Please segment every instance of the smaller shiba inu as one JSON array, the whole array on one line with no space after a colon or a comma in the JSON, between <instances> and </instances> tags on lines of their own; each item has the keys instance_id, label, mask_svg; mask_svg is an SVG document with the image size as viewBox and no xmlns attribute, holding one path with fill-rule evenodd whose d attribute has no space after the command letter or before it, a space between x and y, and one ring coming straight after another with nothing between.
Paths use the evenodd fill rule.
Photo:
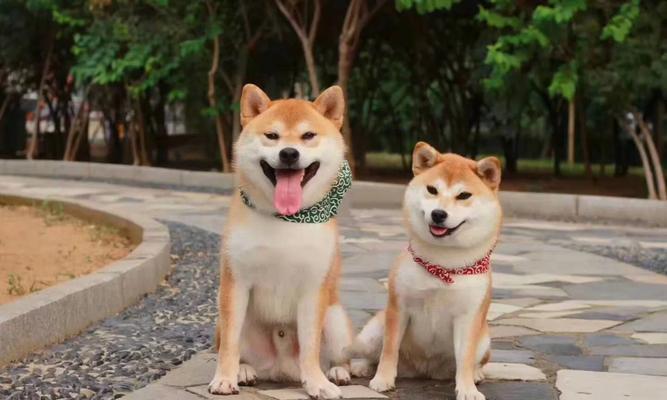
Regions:
<instances>
[{"instance_id":1,"label":"smaller shiba inu","mask_svg":"<svg viewBox=\"0 0 667 400\"><path fill-rule=\"evenodd\" d=\"M351 354L362 355L379 362L375 376L370 382L370 388L380 392L394 389L396 377L425 377L435 379L445 379L455 375L457 400L485 400L484 396L476 387L475 383L483 379L482 367L490 358L490 337L486 319L491 299L491 275L489 260L499 235L502 213L497 194L501 176L500 162L492 156L477 162L454 154L441 154L427 143L418 142L413 153L413 178L406 190L404 200L404 215L410 240L409 246L398 258L389 276L389 293L388 306L367 323L349 350Z\"/></svg>"},{"instance_id":2,"label":"smaller shiba inu","mask_svg":"<svg viewBox=\"0 0 667 400\"><path fill-rule=\"evenodd\" d=\"M300 381L310 396L327 399L342 397L339 385L348 384L352 367L343 351L353 340L352 325L339 302L338 287L341 267L337 225L335 215L344 194L351 184L351 171L344 158L345 146L340 130L345 107L342 88L334 86L326 90L313 102L296 99L272 100L257 86L249 84L244 87L240 104L243 129L235 146L236 176L239 187L232 199L221 250L221 278L218 302L219 316L217 331L218 363L208 391L215 394L238 394L239 385L251 385L258 379Z\"/></svg>"}]
</instances>

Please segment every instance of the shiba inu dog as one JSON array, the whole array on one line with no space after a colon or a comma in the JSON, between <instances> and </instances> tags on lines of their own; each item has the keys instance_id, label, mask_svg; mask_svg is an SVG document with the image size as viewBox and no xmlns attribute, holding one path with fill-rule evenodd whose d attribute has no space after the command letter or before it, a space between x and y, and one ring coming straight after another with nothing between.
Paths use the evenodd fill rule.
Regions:
<instances>
[{"instance_id":1,"label":"shiba inu dog","mask_svg":"<svg viewBox=\"0 0 667 400\"><path fill-rule=\"evenodd\" d=\"M327 89L313 102L295 99L272 100L257 86L249 84L243 88L240 113L243 129L235 146L236 176L239 187L231 202L229 216L223 235L217 333L218 360L215 374L209 386L209 392L217 394L238 394L238 385L251 385L258 379L301 381L309 396L328 399L341 397L339 386L350 381L350 365L343 351L353 338L352 326L338 299L340 260L337 225L334 217L341 199L351 180L348 166L344 159L345 146L340 130L343 121L344 101L342 90L336 86Z\"/></svg>"},{"instance_id":2,"label":"shiba inu dog","mask_svg":"<svg viewBox=\"0 0 667 400\"><path fill-rule=\"evenodd\" d=\"M441 154L428 144L419 141L413 152L413 178L406 190L404 200L404 215L410 240L409 247L398 258L390 274L388 286L389 293L388 306L366 324L350 349L351 353L362 354L379 362L375 376L370 382L370 388L380 392L394 389L396 377L424 377L439 379L455 376L457 400L484 400L484 395L477 390L475 383L483 378L482 367L490 358L490 337L486 319L491 299L491 274L489 268L489 258L499 235L502 213L497 195L501 174L500 162L492 156L477 162L454 154Z\"/></svg>"}]
</instances>

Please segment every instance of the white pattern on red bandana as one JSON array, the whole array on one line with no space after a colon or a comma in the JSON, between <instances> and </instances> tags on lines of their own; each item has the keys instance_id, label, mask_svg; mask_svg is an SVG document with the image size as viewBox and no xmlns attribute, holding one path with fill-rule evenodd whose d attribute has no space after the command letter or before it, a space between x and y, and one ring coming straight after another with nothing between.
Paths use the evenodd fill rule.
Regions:
<instances>
[{"instance_id":1,"label":"white pattern on red bandana","mask_svg":"<svg viewBox=\"0 0 667 400\"><path fill-rule=\"evenodd\" d=\"M458 268L446 268L436 264L433 264L416 255L410 243L408 249L414 261L425 269L428 273L446 283L447 284L453 284L454 282L453 275L472 275L483 274L489 271L491 254L495 246L481 259L476 262L472 265Z\"/></svg>"}]
</instances>

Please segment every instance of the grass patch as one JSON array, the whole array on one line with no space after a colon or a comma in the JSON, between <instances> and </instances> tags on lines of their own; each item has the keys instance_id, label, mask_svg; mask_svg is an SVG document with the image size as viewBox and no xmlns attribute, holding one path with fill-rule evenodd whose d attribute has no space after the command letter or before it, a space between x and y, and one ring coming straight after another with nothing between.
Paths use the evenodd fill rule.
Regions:
<instances>
[{"instance_id":1,"label":"grass patch","mask_svg":"<svg viewBox=\"0 0 667 400\"><path fill-rule=\"evenodd\" d=\"M68 217L64 210L64 203L55 201L43 200L37 208L44 219L47 226L50 226L60 222L65 221Z\"/></svg>"},{"instance_id":2,"label":"grass patch","mask_svg":"<svg viewBox=\"0 0 667 400\"><path fill-rule=\"evenodd\" d=\"M396 170L403 170L403 167L400 154L380 152L372 152L366 154L366 166L373 169ZM530 173L553 174L553 159L518 159L517 167L519 172ZM562 175L567 176L585 176L585 165L581 163L568 164L567 162L562 162L561 167ZM640 167L630 167L628 173L632 175L643 176L643 169ZM495 156L499 158L504 165L504 157L496 154L485 154L478 157L480 159L487 156ZM605 164L605 170L609 175L614 169L614 164ZM592 164L594 175L597 175L599 171L599 164ZM411 157L408 157L408 168L410 167Z\"/></svg>"},{"instance_id":3,"label":"grass patch","mask_svg":"<svg viewBox=\"0 0 667 400\"><path fill-rule=\"evenodd\" d=\"M101 242L106 244L111 243L115 243L118 237L124 237L120 229L109 225L89 225L89 231L90 239L95 242Z\"/></svg>"},{"instance_id":4,"label":"grass patch","mask_svg":"<svg viewBox=\"0 0 667 400\"><path fill-rule=\"evenodd\" d=\"M25 294L27 292L23 286L22 281L22 277L15 274L9 274L8 279L8 285L7 292L9 295L13 295L20 296Z\"/></svg>"}]
</instances>

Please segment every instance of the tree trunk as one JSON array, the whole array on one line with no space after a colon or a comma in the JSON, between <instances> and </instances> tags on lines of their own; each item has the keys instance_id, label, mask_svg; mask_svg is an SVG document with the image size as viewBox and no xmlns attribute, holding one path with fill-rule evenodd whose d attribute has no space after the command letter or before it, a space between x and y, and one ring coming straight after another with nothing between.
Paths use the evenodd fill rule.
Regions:
<instances>
[{"instance_id":1,"label":"tree trunk","mask_svg":"<svg viewBox=\"0 0 667 400\"><path fill-rule=\"evenodd\" d=\"M306 66L309 78L311 89L311 97L317 97L320 93L320 86L317 72L317 68L313 53L313 47L316 36L321 14L321 0L314 0L314 10L311 18L310 27L308 27L304 24L300 24L298 16L292 13L283 2L283 0L275 0L277 6L288 21L297 35L302 46Z\"/></svg>"},{"instance_id":2,"label":"tree trunk","mask_svg":"<svg viewBox=\"0 0 667 400\"><path fill-rule=\"evenodd\" d=\"M42 95L50 67L55 38L53 35L51 35L44 63L37 94L37 103L35 107L35 120L36 122L34 135L26 154L26 158L30 160L34 159L36 150L38 149L38 144L40 132L40 124L41 102Z\"/></svg>"},{"instance_id":3,"label":"tree trunk","mask_svg":"<svg viewBox=\"0 0 667 400\"><path fill-rule=\"evenodd\" d=\"M87 88L80 104L74 119L70 124L70 128L67 136L63 159L63 160L67 161L71 161L75 155L75 153L73 150L75 141L77 140L77 136L82 127L83 111L84 110L87 97Z\"/></svg>"},{"instance_id":4,"label":"tree trunk","mask_svg":"<svg viewBox=\"0 0 667 400\"><path fill-rule=\"evenodd\" d=\"M316 98L320 93L320 86L317 72L317 68L314 57L313 53L312 44L311 44L303 40L301 41L304 53L304 57L308 73L310 85L311 85L311 97Z\"/></svg>"},{"instance_id":5,"label":"tree trunk","mask_svg":"<svg viewBox=\"0 0 667 400\"><path fill-rule=\"evenodd\" d=\"M218 68L219 52L219 37L215 37L213 43L213 49L212 64L208 74L208 99L210 107L215 110L215 120L217 137L222 163L222 172L230 172L231 169L227 154L224 131L224 123L222 117L217 109L217 100L215 90L215 76Z\"/></svg>"},{"instance_id":6,"label":"tree trunk","mask_svg":"<svg viewBox=\"0 0 667 400\"><path fill-rule=\"evenodd\" d=\"M656 138L656 145L659 157L662 159L664 155L663 123L664 102L662 97L659 97L657 101L656 108L655 134Z\"/></svg>"},{"instance_id":7,"label":"tree trunk","mask_svg":"<svg viewBox=\"0 0 667 400\"><path fill-rule=\"evenodd\" d=\"M4 116L9 106L9 104L11 100L12 94L8 93L7 93L0 107L0 128L1 130L3 119L4 121Z\"/></svg>"},{"instance_id":8,"label":"tree trunk","mask_svg":"<svg viewBox=\"0 0 667 400\"><path fill-rule=\"evenodd\" d=\"M231 172L231 167L227 152L227 147L225 142L224 125L224 121L218 109L217 100L215 89L215 79L219 67L220 47L220 36L216 35L213 39L212 48L212 53L211 66L208 72L208 84L207 95L210 108L214 110L215 114L215 121L218 143L222 164L222 172ZM210 21L215 19L216 9L210 0L206 2Z\"/></svg>"},{"instance_id":9,"label":"tree trunk","mask_svg":"<svg viewBox=\"0 0 667 400\"><path fill-rule=\"evenodd\" d=\"M585 174L587 178L592 179L593 177L592 169L591 165L589 145L588 132L586 128L586 124L583 100L581 96L578 96L576 103L577 105L577 111L579 126L579 134L581 142L583 159L585 168Z\"/></svg>"},{"instance_id":10,"label":"tree trunk","mask_svg":"<svg viewBox=\"0 0 667 400\"><path fill-rule=\"evenodd\" d=\"M624 125L626 130L632 138L636 146L640 156L642 163L644 171L648 194L648 199L655 199L657 198L654 184L654 180L651 165L648 159L643 143L639 137L636 133L634 128L628 124L623 122L619 122Z\"/></svg>"},{"instance_id":11,"label":"tree trunk","mask_svg":"<svg viewBox=\"0 0 667 400\"><path fill-rule=\"evenodd\" d=\"M665 180L659 156L652 138L651 132L639 113L635 113L635 118L638 122L643 139L646 143L651 161L652 163L658 190L658 198L661 200L667 200L667 190L665 186Z\"/></svg>"},{"instance_id":12,"label":"tree trunk","mask_svg":"<svg viewBox=\"0 0 667 400\"><path fill-rule=\"evenodd\" d=\"M155 133L156 165L164 165L168 163L169 148L168 147L168 134L166 124L165 108L166 104L165 97L167 89L161 85L158 90L159 99L154 112L155 118Z\"/></svg>"},{"instance_id":13,"label":"tree trunk","mask_svg":"<svg viewBox=\"0 0 667 400\"><path fill-rule=\"evenodd\" d=\"M145 166L149 166L151 162L149 157L147 148L146 121L142 105L142 101L141 97L137 99L137 131L138 147L140 159L140 165Z\"/></svg>"},{"instance_id":14,"label":"tree trunk","mask_svg":"<svg viewBox=\"0 0 667 400\"><path fill-rule=\"evenodd\" d=\"M240 100L247 70L247 64L249 53L249 49L246 47L241 50L238 57L237 71L234 80L234 85L233 100L234 104L238 103ZM236 107L233 112L232 131L233 142L237 140L241 132L240 117L240 107Z\"/></svg>"},{"instance_id":15,"label":"tree trunk","mask_svg":"<svg viewBox=\"0 0 667 400\"><path fill-rule=\"evenodd\" d=\"M356 173L356 155L354 151L354 146L352 138L351 127L349 116L348 86L351 67L352 66L349 53L350 49L345 45L342 42L339 47L338 83L342 90L345 101L345 105L344 118L342 130L343 137L348 150L349 157L348 158L353 175Z\"/></svg>"},{"instance_id":16,"label":"tree trunk","mask_svg":"<svg viewBox=\"0 0 667 400\"><path fill-rule=\"evenodd\" d=\"M573 165L575 161L575 100L573 99L568 102L568 137L567 158L568 164Z\"/></svg>"},{"instance_id":17,"label":"tree trunk","mask_svg":"<svg viewBox=\"0 0 667 400\"><path fill-rule=\"evenodd\" d=\"M85 107L80 129L75 141L70 157L71 161L81 160L82 161L90 161L90 146L88 136L89 132L90 110L86 107Z\"/></svg>"}]
</instances>

